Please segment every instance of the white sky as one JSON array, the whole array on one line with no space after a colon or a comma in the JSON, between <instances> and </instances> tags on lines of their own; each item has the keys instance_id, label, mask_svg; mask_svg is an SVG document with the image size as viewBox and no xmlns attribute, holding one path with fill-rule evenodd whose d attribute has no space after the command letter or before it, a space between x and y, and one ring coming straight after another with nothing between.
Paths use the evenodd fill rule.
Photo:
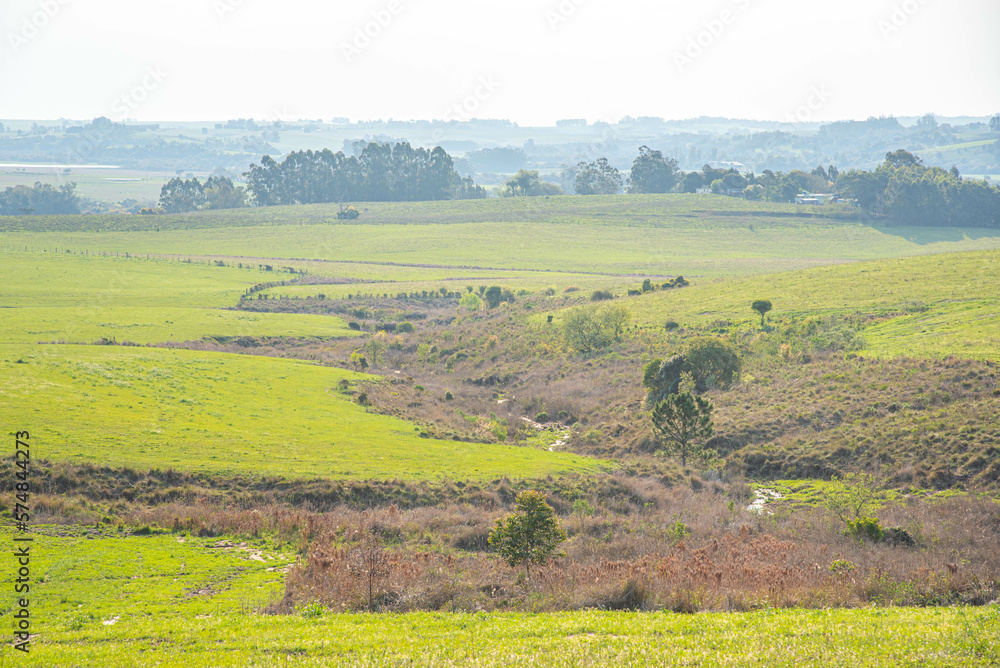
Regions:
<instances>
[{"instance_id":1,"label":"white sky","mask_svg":"<svg viewBox=\"0 0 1000 668\"><path fill-rule=\"evenodd\" d=\"M625 115L683 119L701 115L774 120L831 120L889 114L987 115L1000 112L1000 3L996 0L707 0L359 0L3 0L0 9L0 118L87 119L100 115L143 120L219 120L230 118L283 119L348 117L352 119L508 118L522 124L550 124L561 117L613 121ZM344 51L379 11L386 25L349 57ZM700 39L704 47L687 52L690 41Z\"/></svg>"}]
</instances>

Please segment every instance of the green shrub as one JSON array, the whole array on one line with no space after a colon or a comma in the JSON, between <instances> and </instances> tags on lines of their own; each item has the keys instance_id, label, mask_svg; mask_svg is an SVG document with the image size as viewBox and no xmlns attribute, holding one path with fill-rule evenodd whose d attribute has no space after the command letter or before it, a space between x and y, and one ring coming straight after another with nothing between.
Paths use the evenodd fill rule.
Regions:
<instances>
[{"instance_id":1,"label":"green shrub","mask_svg":"<svg viewBox=\"0 0 1000 668\"><path fill-rule=\"evenodd\" d=\"M535 421L539 423L543 423L548 421L549 417L547 413L543 411L538 413L535 417Z\"/></svg>"},{"instance_id":2,"label":"green shrub","mask_svg":"<svg viewBox=\"0 0 1000 668\"><path fill-rule=\"evenodd\" d=\"M847 527L843 530L843 534L861 540L866 540L874 543L882 540L884 532L877 518L865 517L859 517L856 519L846 521Z\"/></svg>"},{"instance_id":3,"label":"green shrub","mask_svg":"<svg viewBox=\"0 0 1000 668\"><path fill-rule=\"evenodd\" d=\"M610 300L614 298L614 294L609 290L594 290L591 296L591 301L599 301Z\"/></svg>"},{"instance_id":4,"label":"green shrub","mask_svg":"<svg viewBox=\"0 0 1000 668\"><path fill-rule=\"evenodd\" d=\"M405 321L400 323L396 327L396 332L401 333L412 333L415 329L413 324Z\"/></svg>"},{"instance_id":5,"label":"green shrub","mask_svg":"<svg viewBox=\"0 0 1000 668\"><path fill-rule=\"evenodd\" d=\"M444 398L445 400L450 401L454 399L454 395L453 394L450 390L445 392Z\"/></svg>"},{"instance_id":6,"label":"green shrub","mask_svg":"<svg viewBox=\"0 0 1000 668\"><path fill-rule=\"evenodd\" d=\"M672 320L668 320L665 324L664 327L666 331L673 331L679 328L680 326L678 322Z\"/></svg>"}]
</instances>

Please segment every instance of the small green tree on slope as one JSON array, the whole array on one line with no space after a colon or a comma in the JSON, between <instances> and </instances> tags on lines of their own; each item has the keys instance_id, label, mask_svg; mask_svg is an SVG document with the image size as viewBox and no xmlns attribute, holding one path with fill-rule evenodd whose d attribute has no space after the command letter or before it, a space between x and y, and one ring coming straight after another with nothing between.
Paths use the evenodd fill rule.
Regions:
<instances>
[{"instance_id":1,"label":"small green tree on slope","mask_svg":"<svg viewBox=\"0 0 1000 668\"><path fill-rule=\"evenodd\" d=\"M567 534L561 527L553 509L547 502L544 494L538 491L528 490L517 495L515 511L498 520L495 527L489 534L488 542L510 566L524 565L528 573L532 564L541 565L548 562L555 554L556 547L567 538Z\"/></svg>"},{"instance_id":2,"label":"small green tree on slope","mask_svg":"<svg viewBox=\"0 0 1000 668\"><path fill-rule=\"evenodd\" d=\"M757 300L752 303L751 308L760 314L761 318L761 326L764 327L765 323L765 314L771 310L772 310L772 303L768 300Z\"/></svg>"},{"instance_id":3,"label":"small green tree on slope","mask_svg":"<svg viewBox=\"0 0 1000 668\"><path fill-rule=\"evenodd\" d=\"M668 396L657 403L652 412L652 418L654 429L663 446L662 451L668 456L680 456L684 467L689 456L704 460L709 458L715 453L704 446L703 440L711 437L714 431L714 427L711 418L713 407L709 400L688 392L680 392Z\"/></svg>"}]
</instances>

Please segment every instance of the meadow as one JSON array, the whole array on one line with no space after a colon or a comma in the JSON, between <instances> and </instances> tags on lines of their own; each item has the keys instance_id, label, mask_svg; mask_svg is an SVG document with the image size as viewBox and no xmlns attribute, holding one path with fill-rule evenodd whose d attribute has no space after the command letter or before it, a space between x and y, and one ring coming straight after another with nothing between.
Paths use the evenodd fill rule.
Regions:
<instances>
[{"instance_id":1,"label":"meadow","mask_svg":"<svg viewBox=\"0 0 1000 668\"><path fill-rule=\"evenodd\" d=\"M489 443L474 443L433 438L421 427L399 419L373 413L358 403L356 385L373 377L296 360L159 348L68 346L36 346L29 355L19 346L1 345L0 356L4 386L0 391L0 405L9 424L30 425L35 439L35 456L55 461L90 462L116 467L165 468L198 472L255 474L291 478L414 480L456 476L465 479L484 479L503 475L526 477L597 470L598 462L574 455Z\"/></svg>"},{"instance_id":2,"label":"meadow","mask_svg":"<svg viewBox=\"0 0 1000 668\"><path fill-rule=\"evenodd\" d=\"M150 216L0 217L0 409L8 431L30 428L37 469L35 513L38 636L27 662L0 647L0 664L33 665L669 665L995 665L1000 659L995 504L990 495L998 476L998 230L870 226L852 209L752 203L725 197L675 196L538 198L360 205L359 221L337 221L335 204ZM678 352L697 336L722 336L744 356L744 374L733 388L713 388L718 461L685 467L656 455L641 383L644 362ZM543 488L570 536L560 561L530 580L500 562L487 543L489 529L512 505L517 490ZM886 528L905 529L915 542L904 546L851 538L822 505L841 489L827 478L864 466L884 466L887 503L871 510ZM562 336L562 319L597 289L610 289L633 318L622 340L597 353L578 354ZM382 535L404 570L373 614L365 614L347 562L363 535ZM517 300L491 310L459 310L456 299L393 299L397 293L509 286ZM788 499L759 514L745 509L753 492L771 481ZM626 297L626 290L681 273L689 286ZM409 319L413 333L374 334L379 325ZM749 306L755 298L773 301L765 327ZM6 473L0 514L11 520L11 478ZM849 559L849 577L833 566Z\"/></svg>"},{"instance_id":3,"label":"meadow","mask_svg":"<svg viewBox=\"0 0 1000 668\"><path fill-rule=\"evenodd\" d=\"M635 197L617 196L526 198L447 202L363 204L360 221L336 221L336 206L324 205L205 212L172 216L10 218L0 219L0 247L148 254L248 257L435 265L459 269L480 268L620 274L723 276L762 274L856 260L1000 247L998 231L949 228L875 228L858 219L857 210L754 203L725 197L668 195Z\"/></svg>"},{"instance_id":4,"label":"meadow","mask_svg":"<svg viewBox=\"0 0 1000 668\"><path fill-rule=\"evenodd\" d=\"M264 541L240 541L175 534L133 535L110 527L100 530L42 526L33 546L33 567L43 580L36 584L36 637L30 655L22 656L5 643L0 650L0 664L57 668L75 666L387 666L391 665L496 666L531 664L541 666L663 666L679 664L717 666L763 663L776 666L825 665L887 666L926 665L966 667L995 665L1000 659L1000 610L995 605L982 608L885 608L814 610L764 609L752 612L695 614L591 611L540 614L480 613L339 614L313 605L290 615L269 616L256 613L279 596L282 571L291 559Z\"/></svg>"},{"instance_id":5,"label":"meadow","mask_svg":"<svg viewBox=\"0 0 1000 668\"><path fill-rule=\"evenodd\" d=\"M636 322L649 327L661 327L670 320L683 327L709 328L743 323L759 327L760 316L749 308L754 299L768 299L774 307L766 316L774 323L797 318L863 315L883 319L860 332L866 343L861 354L880 356L943 357L951 355L981 359L995 359L1000 348L1000 278L1000 251L983 251L923 256L847 264L723 281L700 281L685 289L660 291L627 300Z\"/></svg>"}]
</instances>

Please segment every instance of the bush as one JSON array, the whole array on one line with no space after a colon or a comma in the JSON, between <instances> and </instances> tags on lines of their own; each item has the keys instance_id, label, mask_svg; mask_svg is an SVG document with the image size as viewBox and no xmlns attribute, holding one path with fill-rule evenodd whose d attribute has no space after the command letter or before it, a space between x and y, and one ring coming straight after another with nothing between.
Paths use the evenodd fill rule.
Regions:
<instances>
[{"instance_id":1,"label":"bush","mask_svg":"<svg viewBox=\"0 0 1000 668\"><path fill-rule=\"evenodd\" d=\"M356 331L360 331L361 329L360 324L354 321L352 321L348 323L349 329Z\"/></svg>"},{"instance_id":2,"label":"bush","mask_svg":"<svg viewBox=\"0 0 1000 668\"><path fill-rule=\"evenodd\" d=\"M454 395L453 394L450 390L445 392L444 398L446 401L450 401L454 399Z\"/></svg>"},{"instance_id":3,"label":"bush","mask_svg":"<svg viewBox=\"0 0 1000 668\"><path fill-rule=\"evenodd\" d=\"M680 326L678 322L672 320L668 320L664 325L665 331L673 331L679 328Z\"/></svg>"},{"instance_id":4,"label":"bush","mask_svg":"<svg viewBox=\"0 0 1000 668\"><path fill-rule=\"evenodd\" d=\"M396 332L401 333L412 333L415 329L413 324L409 322L405 321L400 323L396 326Z\"/></svg>"},{"instance_id":5,"label":"bush","mask_svg":"<svg viewBox=\"0 0 1000 668\"><path fill-rule=\"evenodd\" d=\"M555 554L557 546L567 538L566 532L560 526L554 510L546 501L545 495L539 491L528 490L517 495L515 511L498 520L495 527L489 534L489 543L510 566L524 565L528 571L531 565L541 565L550 561Z\"/></svg>"},{"instance_id":6,"label":"bush","mask_svg":"<svg viewBox=\"0 0 1000 668\"><path fill-rule=\"evenodd\" d=\"M543 411L538 413L535 417L535 421L539 423L544 423L548 421L549 417L547 413Z\"/></svg>"},{"instance_id":7,"label":"bush","mask_svg":"<svg viewBox=\"0 0 1000 668\"><path fill-rule=\"evenodd\" d=\"M843 530L843 534L861 540L866 540L874 543L882 540L884 532L877 518L865 517L859 517L856 519L846 521L847 527Z\"/></svg>"},{"instance_id":8,"label":"bush","mask_svg":"<svg viewBox=\"0 0 1000 668\"><path fill-rule=\"evenodd\" d=\"M610 300L614 298L613 293L609 290L595 290L591 296L591 301L599 301Z\"/></svg>"}]
</instances>

